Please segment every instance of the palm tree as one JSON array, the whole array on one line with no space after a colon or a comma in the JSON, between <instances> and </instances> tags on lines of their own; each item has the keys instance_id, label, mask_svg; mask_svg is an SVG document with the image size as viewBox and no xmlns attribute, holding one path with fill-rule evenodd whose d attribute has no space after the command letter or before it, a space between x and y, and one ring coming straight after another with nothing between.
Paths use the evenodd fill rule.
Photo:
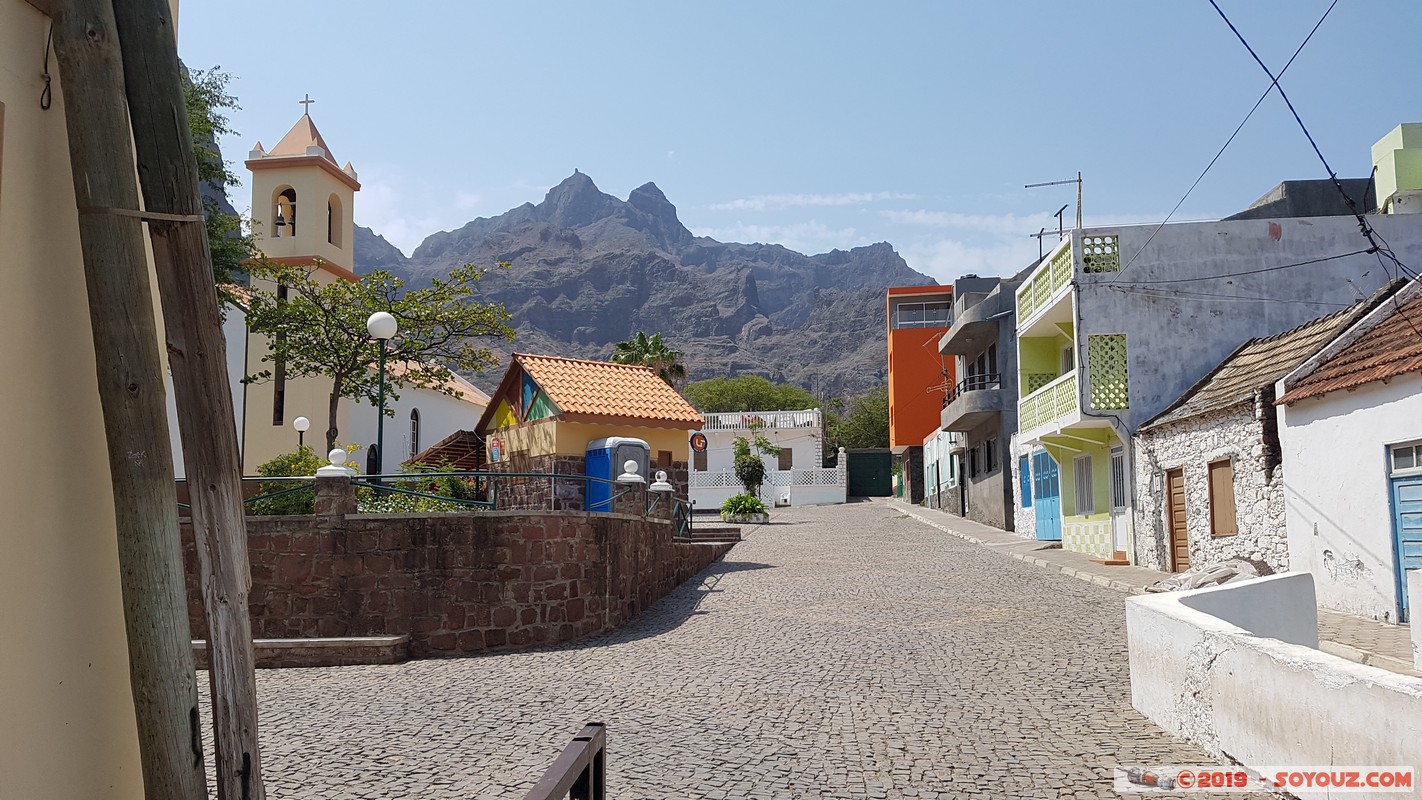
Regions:
<instances>
[{"instance_id":1,"label":"palm tree","mask_svg":"<svg viewBox=\"0 0 1422 800\"><path fill-rule=\"evenodd\" d=\"M649 366L667 383L678 390L685 381L687 376L685 367L682 363L683 354L679 351L668 348L662 339L661 334L655 334L649 337L643 332L639 331L632 339L615 344L611 360L616 363Z\"/></svg>"}]
</instances>

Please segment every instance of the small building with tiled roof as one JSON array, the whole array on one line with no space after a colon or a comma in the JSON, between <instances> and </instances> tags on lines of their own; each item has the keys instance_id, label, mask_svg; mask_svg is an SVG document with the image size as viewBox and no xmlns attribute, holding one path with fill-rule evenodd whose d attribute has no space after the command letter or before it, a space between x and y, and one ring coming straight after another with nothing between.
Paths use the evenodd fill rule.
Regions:
<instances>
[{"instance_id":1,"label":"small building with tiled roof","mask_svg":"<svg viewBox=\"0 0 1422 800\"><path fill-rule=\"evenodd\" d=\"M1337 335L1276 384L1279 437L1286 468L1283 490L1291 570L1313 573L1319 606L1390 622L1409 619L1408 574L1422 568L1422 281L1412 281Z\"/></svg>"},{"instance_id":2,"label":"small building with tiled roof","mask_svg":"<svg viewBox=\"0 0 1422 800\"><path fill-rule=\"evenodd\" d=\"M1400 284L1394 284L1355 304L1277 335L1247 340L1160 414L1144 423L1135 435L1135 561L1140 565L1175 572L1200 569L1232 559L1248 560L1277 573L1289 568L1288 544L1284 529L1283 467L1276 419L1273 410L1275 383L1396 291Z\"/></svg>"},{"instance_id":3,"label":"small building with tiled roof","mask_svg":"<svg viewBox=\"0 0 1422 800\"><path fill-rule=\"evenodd\" d=\"M667 470L679 498L687 498L687 458L689 433L702 427L702 415L649 367L514 352L510 365L474 431L484 442L487 469L508 472L586 475L586 453L591 442L610 437L629 437L644 440L650 448L651 470ZM530 481L513 485L513 494L500 500L500 507L581 509L585 497L581 481Z\"/></svg>"}]
</instances>

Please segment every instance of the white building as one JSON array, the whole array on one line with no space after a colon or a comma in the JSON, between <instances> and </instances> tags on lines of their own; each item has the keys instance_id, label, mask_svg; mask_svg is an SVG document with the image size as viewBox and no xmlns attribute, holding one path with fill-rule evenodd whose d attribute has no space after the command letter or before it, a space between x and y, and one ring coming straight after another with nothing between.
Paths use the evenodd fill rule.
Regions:
<instances>
[{"instance_id":1,"label":"white building","mask_svg":"<svg viewBox=\"0 0 1422 800\"><path fill-rule=\"evenodd\" d=\"M251 213L258 249L271 260L292 266L308 267L322 283L359 280L351 268L354 256L351 238L355 192L361 188L351 163L340 168L309 115L304 114L270 152L257 143L246 163L252 174L253 197ZM276 456L295 451L301 438L292 423L302 416L311 422L303 441L319 453L324 451L331 381L323 377L286 378L278 369L272 380L244 385L241 378L272 366L263 362L269 348L265 337L247 334L244 308L228 304L223 328L227 344L227 366L244 475L254 475L257 467ZM393 414L385 419L383 470L393 473L404 461L454 432L474 427L488 403L488 395L458 376L452 376L445 387L459 394L455 397L436 388L408 387L394 390L386 405ZM367 448L377 440L378 414L369 403L342 398L337 416L340 444ZM168 416L177 478L185 476L170 382ZM398 376L403 364L389 364L390 374ZM365 452L356 456L364 470Z\"/></svg>"},{"instance_id":2,"label":"white building","mask_svg":"<svg viewBox=\"0 0 1422 800\"><path fill-rule=\"evenodd\" d=\"M781 449L778 456L762 456L766 469L765 482L760 493L768 506L843 504L847 497L847 463L842 449L837 455L836 466L824 468L824 430L822 414L819 408L795 411L737 412L703 414L704 424L699 432L706 437L706 449L699 451L689 444L688 477L690 498L697 509L704 511L719 509L725 500L744 491L734 472L734 440L738 437L750 439L759 434Z\"/></svg>"},{"instance_id":3,"label":"white building","mask_svg":"<svg viewBox=\"0 0 1422 800\"><path fill-rule=\"evenodd\" d=\"M1422 333L1422 285L1414 281L1341 335L1277 384L1280 440L1284 462L1284 499L1291 570L1313 573L1319 606L1387 621L1408 620L1407 571L1422 568Z\"/></svg>"},{"instance_id":4,"label":"white building","mask_svg":"<svg viewBox=\"0 0 1422 800\"><path fill-rule=\"evenodd\" d=\"M964 433L938 430L926 437L923 443L923 461L925 500L929 508L944 509L963 516L962 502L963 495L952 491L959 486L958 457L965 450Z\"/></svg>"}]
</instances>

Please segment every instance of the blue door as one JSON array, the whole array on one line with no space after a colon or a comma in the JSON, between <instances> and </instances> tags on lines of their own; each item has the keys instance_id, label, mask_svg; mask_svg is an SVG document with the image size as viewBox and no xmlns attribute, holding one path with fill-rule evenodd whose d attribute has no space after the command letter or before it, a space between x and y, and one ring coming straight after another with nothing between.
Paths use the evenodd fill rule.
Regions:
<instances>
[{"instance_id":1,"label":"blue door","mask_svg":"<svg viewBox=\"0 0 1422 800\"><path fill-rule=\"evenodd\" d=\"M1035 511L1037 540L1045 540L1060 541L1062 537L1059 469L1057 462L1045 450L1032 455L1033 500Z\"/></svg>"},{"instance_id":2,"label":"blue door","mask_svg":"<svg viewBox=\"0 0 1422 800\"><path fill-rule=\"evenodd\" d=\"M1407 580L1406 571L1422 569L1422 476L1393 479L1394 532L1396 544L1396 556L1400 621L1409 621Z\"/></svg>"}]
</instances>

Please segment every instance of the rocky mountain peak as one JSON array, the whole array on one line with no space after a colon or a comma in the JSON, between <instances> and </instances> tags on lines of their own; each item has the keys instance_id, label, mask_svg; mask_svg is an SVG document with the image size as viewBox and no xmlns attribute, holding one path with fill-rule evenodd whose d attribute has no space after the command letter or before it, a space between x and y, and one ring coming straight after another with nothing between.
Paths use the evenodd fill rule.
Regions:
<instances>
[{"instance_id":1,"label":"rocky mountain peak","mask_svg":"<svg viewBox=\"0 0 1422 800\"><path fill-rule=\"evenodd\" d=\"M778 245L723 243L693 236L679 219L676 208L656 184L648 182L631 191L625 201L602 192L588 175L576 170L535 205L525 204L495 217L476 219L457 229L430 235L408 259L371 231L358 228L354 242L357 273L384 266L419 285L464 263L510 262L511 268L487 273L478 288L482 299L504 304L512 315L521 350L605 359L613 344L641 331L662 333L670 345L685 352L693 380L720 374L756 374L834 392L863 390L875 382L884 354L884 288L933 282L910 268L887 242L808 256Z\"/></svg>"},{"instance_id":2,"label":"rocky mountain peak","mask_svg":"<svg viewBox=\"0 0 1422 800\"><path fill-rule=\"evenodd\" d=\"M650 234L663 249L675 253L691 243L693 236L680 221L675 207L655 183L649 182L635 189L629 194L627 204L642 215L642 219L633 218L628 220L629 224Z\"/></svg>"},{"instance_id":3,"label":"rocky mountain peak","mask_svg":"<svg viewBox=\"0 0 1422 800\"><path fill-rule=\"evenodd\" d=\"M621 201L600 191L591 178L575 169L573 174L549 190L544 200L537 208L543 221L569 228L576 228L588 225L616 214Z\"/></svg>"}]
</instances>

